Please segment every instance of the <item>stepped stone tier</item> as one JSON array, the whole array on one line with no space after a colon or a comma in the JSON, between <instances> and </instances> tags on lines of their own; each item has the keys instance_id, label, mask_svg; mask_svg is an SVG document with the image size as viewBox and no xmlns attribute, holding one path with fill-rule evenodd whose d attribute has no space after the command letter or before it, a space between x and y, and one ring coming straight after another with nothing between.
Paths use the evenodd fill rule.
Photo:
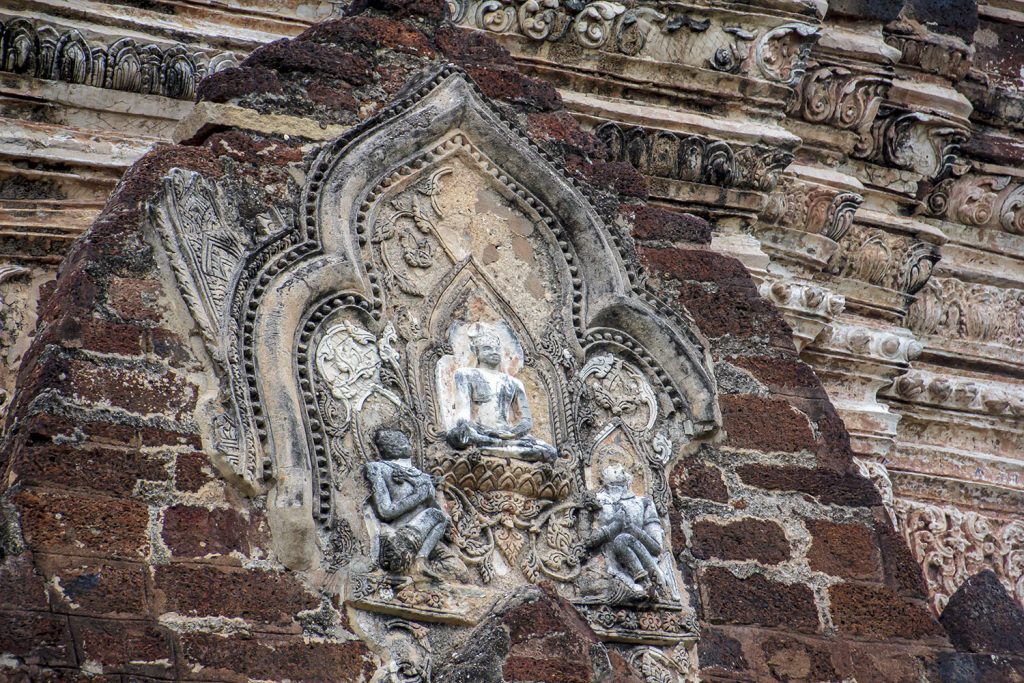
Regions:
<instances>
[{"instance_id":1,"label":"stepped stone tier","mask_svg":"<svg viewBox=\"0 0 1024 683\"><path fill-rule=\"evenodd\" d=\"M0 679L16 681L361 681L365 683L791 681L1024 681L1024 4L1015 0L751 0L715 3L593 0L113 1L18 0L0 9L0 391Z\"/></svg>"}]
</instances>

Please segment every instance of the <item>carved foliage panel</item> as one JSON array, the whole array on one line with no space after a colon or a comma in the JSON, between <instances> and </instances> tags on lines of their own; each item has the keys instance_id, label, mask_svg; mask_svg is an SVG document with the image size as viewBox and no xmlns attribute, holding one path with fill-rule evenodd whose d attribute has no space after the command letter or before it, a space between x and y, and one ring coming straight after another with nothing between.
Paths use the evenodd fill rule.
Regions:
<instances>
[{"instance_id":1,"label":"carved foliage panel","mask_svg":"<svg viewBox=\"0 0 1024 683\"><path fill-rule=\"evenodd\" d=\"M937 248L933 245L909 236L893 234L874 228L855 224L830 261L826 272L836 275L861 280L870 284L906 294L914 294L922 288L930 277L939 256Z\"/></svg>"},{"instance_id":2,"label":"carved foliage panel","mask_svg":"<svg viewBox=\"0 0 1024 683\"><path fill-rule=\"evenodd\" d=\"M993 569L1011 596L1024 604L1024 522L1017 520L1003 520L987 517L975 511L964 511L952 506L934 505L897 498L895 505L899 528L909 544L912 552L924 571L933 608L936 613L941 613L949 598L965 581L976 573L987 568Z\"/></svg>"},{"instance_id":3,"label":"carved foliage panel","mask_svg":"<svg viewBox=\"0 0 1024 683\"><path fill-rule=\"evenodd\" d=\"M938 183L927 198L928 209L934 215L965 225L1005 231L1014 234L1024 234L1024 185L1012 181L1009 176L984 175L971 173L958 178L948 178Z\"/></svg>"},{"instance_id":4,"label":"carved foliage panel","mask_svg":"<svg viewBox=\"0 0 1024 683\"><path fill-rule=\"evenodd\" d=\"M927 285L910 308L908 315L908 327L918 334L933 335L973 342L1000 344L1019 349L1024 342L1024 289L1006 289L978 283L970 283L950 278L933 278Z\"/></svg>"}]
</instances>

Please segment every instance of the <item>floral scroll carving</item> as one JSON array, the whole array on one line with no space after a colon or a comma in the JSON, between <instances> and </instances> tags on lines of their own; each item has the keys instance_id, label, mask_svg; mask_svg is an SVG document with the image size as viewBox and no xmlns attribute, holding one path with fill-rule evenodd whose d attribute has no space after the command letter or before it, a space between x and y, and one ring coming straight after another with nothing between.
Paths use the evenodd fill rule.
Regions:
<instances>
[{"instance_id":1,"label":"floral scroll carving","mask_svg":"<svg viewBox=\"0 0 1024 683\"><path fill-rule=\"evenodd\" d=\"M583 2L560 0L449 0L448 7L452 20L464 27L517 37L536 43L545 42L679 64L731 74L739 74L786 85L796 84L806 68L805 62L818 35L818 27L798 22L778 23L777 18L761 26L738 26L735 13L709 8L673 6L662 3L621 3L610 0Z\"/></svg>"},{"instance_id":2,"label":"floral scroll carving","mask_svg":"<svg viewBox=\"0 0 1024 683\"><path fill-rule=\"evenodd\" d=\"M757 42L755 48L755 62L764 76L770 80L790 85L796 83L805 72L807 58L817 38L819 29L809 24L788 23L766 32Z\"/></svg>"},{"instance_id":3,"label":"floral scroll carving","mask_svg":"<svg viewBox=\"0 0 1024 683\"><path fill-rule=\"evenodd\" d=\"M993 569L1009 593L1020 602L1024 602L1024 523L1019 520L1002 520L985 516L973 511L962 511L952 506L942 506L899 499L896 503L898 524L914 555L924 570L934 612L940 613L951 595L971 576L985 568Z\"/></svg>"},{"instance_id":4,"label":"floral scroll carving","mask_svg":"<svg viewBox=\"0 0 1024 683\"><path fill-rule=\"evenodd\" d=\"M869 145L866 139L853 150L853 156L896 168L915 172L927 177L939 179L963 172L963 161L959 155L959 147L968 137L968 131L965 126L934 115L886 107L881 107L871 127Z\"/></svg>"},{"instance_id":5,"label":"floral scroll carving","mask_svg":"<svg viewBox=\"0 0 1024 683\"><path fill-rule=\"evenodd\" d=\"M971 173L958 178L948 178L938 183L927 198L927 205L930 212L947 220L981 228L1000 230L1014 234L1024 234L1024 185L1012 182L1009 176L980 175Z\"/></svg>"},{"instance_id":6,"label":"floral scroll carving","mask_svg":"<svg viewBox=\"0 0 1024 683\"><path fill-rule=\"evenodd\" d=\"M939 258L937 247L908 236L896 235L872 228L857 226L856 230L847 237L829 263L828 272L839 276L855 278L871 284L907 294L916 294L927 282Z\"/></svg>"},{"instance_id":7,"label":"floral scroll carving","mask_svg":"<svg viewBox=\"0 0 1024 683\"><path fill-rule=\"evenodd\" d=\"M941 334L973 342L991 342L1018 348L1024 343L1024 290L1002 288L948 278L933 278L919 294L908 313L908 326L916 333L927 335Z\"/></svg>"}]
</instances>

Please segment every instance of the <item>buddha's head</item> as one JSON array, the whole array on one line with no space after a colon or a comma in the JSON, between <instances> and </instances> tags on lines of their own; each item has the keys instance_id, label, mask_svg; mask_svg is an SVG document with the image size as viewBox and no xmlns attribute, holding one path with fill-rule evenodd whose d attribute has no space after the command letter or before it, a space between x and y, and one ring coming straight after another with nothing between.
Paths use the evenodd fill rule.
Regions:
<instances>
[{"instance_id":1,"label":"buddha's head","mask_svg":"<svg viewBox=\"0 0 1024 683\"><path fill-rule=\"evenodd\" d=\"M498 336L493 332L482 328L478 333L471 338L471 348L476 358L479 365L492 368L500 365L501 359L501 342Z\"/></svg>"}]
</instances>

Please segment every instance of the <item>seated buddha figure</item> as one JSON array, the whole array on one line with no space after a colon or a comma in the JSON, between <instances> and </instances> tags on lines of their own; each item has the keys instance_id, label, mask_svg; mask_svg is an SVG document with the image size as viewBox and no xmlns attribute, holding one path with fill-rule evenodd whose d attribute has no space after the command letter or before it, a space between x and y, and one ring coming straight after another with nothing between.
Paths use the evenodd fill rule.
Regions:
<instances>
[{"instance_id":1,"label":"seated buddha figure","mask_svg":"<svg viewBox=\"0 0 1024 683\"><path fill-rule=\"evenodd\" d=\"M516 458L527 461L553 462L557 457L557 449L529 433L533 428L533 421L523 383L501 369L502 347L500 338L494 332L484 329L472 337L471 350L476 360L476 366L457 368L454 377L454 426L446 434L447 443L458 451L476 447L484 455Z\"/></svg>"}]
</instances>

